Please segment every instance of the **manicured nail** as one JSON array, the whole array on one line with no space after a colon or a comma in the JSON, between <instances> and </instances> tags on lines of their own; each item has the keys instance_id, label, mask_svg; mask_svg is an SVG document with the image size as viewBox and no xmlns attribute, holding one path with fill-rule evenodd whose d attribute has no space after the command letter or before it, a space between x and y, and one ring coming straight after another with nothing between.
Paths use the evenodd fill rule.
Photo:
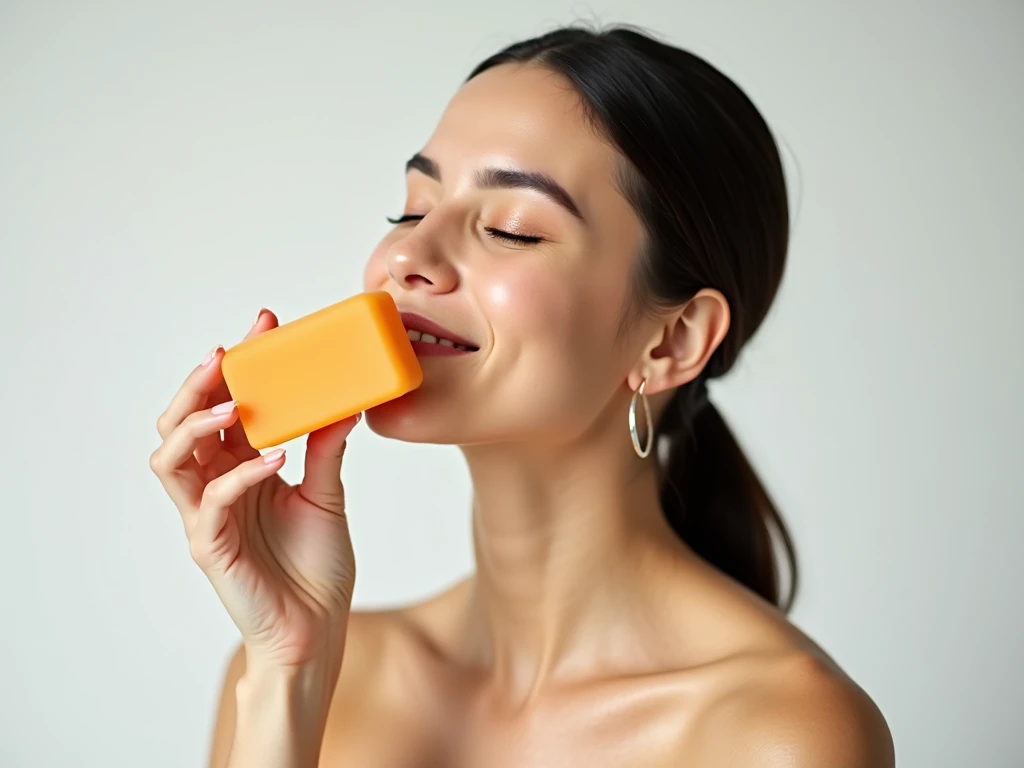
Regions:
<instances>
[{"instance_id":1,"label":"manicured nail","mask_svg":"<svg viewBox=\"0 0 1024 768\"><path fill-rule=\"evenodd\" d=\"M236 401L232 400L216 405L211 409L211 413L215 415L222 415L231 413L234 409L236 405Z\"/></svg>"},{"instance_id":2,"label":"manicured nail","mask_svg":"<svg viewBox=\"0 0 1024 768\"><path fill-rule=\"evenodd\" d=\"M360 412L356 414L355 424L357 424L361 421L363 417L363 414L364 413Z\"/></svg>"},{"instance_id":3,"label":"manicured nail","mask_svg":"<svg viewBox=\"0 0 1024 768\"><path fill-rule=\"evenodd\" d=\"M203 367L209 366L215 359L217 355L218 351L222 350L222 346L218 345L211 350L204 359L202 363Z\"/></svg>"},{"instance_id":4,"label":"manicured nail","mask_svg":"<svg viewBox=\"0 0 1024 768\"><path fill-rule=\"evenodd\" d=\"M253 324L254 325L258 324L259 321L265 311L268 311L264 308L261 308L258 312L254 321Z\"/></svg>"},{"instance_id":5,"label":"manicured nail","mask_svg":"<svg viewBox=\"0 0 1024 768\"><path fill-rule=\"evenodd\" d=\"M285 452L284 449L279 448L272 451L268 453L263 456L263 461L267 464L275 463L277 461L282 458Z\"/></svg>"}]
</instances>

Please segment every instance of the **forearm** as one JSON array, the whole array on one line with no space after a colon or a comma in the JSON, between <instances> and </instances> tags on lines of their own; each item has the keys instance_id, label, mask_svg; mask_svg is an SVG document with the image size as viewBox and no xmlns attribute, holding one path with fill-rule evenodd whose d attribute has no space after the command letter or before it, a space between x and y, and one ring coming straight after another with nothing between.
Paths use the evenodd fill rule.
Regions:
<instances>
[{"instance_id":1,"label":"forearm","mask_svg":"<svg viewBox=\"0 0 1024 768\"><path fill-rule=\"evenodd\" d=\"M340 668L340 659L317 659L299 667L282 668L258 663L248 667L236 685L236 716L234 737L228 768L316 768L323 739L328 711Z\"/></svg>"}]
</instances>

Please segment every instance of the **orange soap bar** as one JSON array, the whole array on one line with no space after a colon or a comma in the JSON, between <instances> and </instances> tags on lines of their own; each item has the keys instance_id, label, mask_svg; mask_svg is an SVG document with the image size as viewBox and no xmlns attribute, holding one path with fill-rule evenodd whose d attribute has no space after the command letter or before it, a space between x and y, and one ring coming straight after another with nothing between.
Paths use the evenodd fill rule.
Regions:
<instances>
[{"instance_id":1,"label":"orange soap bar","mask_svg":"<svg viewBox=\"0 0 1024 768\"><path fill-rule=\"evenodd\" d=\"M236 401L241 423L249 443L257 449L275 446L409 392L422 384L422 371L392 296L383 290L359 294L244 341L226 351L222 360L222 371L231 397Z\"/></svg>"}]
</instances>

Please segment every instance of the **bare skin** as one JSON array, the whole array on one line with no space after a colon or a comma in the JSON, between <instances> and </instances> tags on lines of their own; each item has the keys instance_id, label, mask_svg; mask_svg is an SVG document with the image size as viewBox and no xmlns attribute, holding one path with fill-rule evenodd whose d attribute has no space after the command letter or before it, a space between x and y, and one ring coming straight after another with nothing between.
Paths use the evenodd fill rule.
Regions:
<instances>
[{"instance_id":1,"label":"bare skin","mask_svg":"<svg viewBox=\"0 0 1024 768\"><path fill-rule=\"evenodd\" d=\"M626 429L628 401L643 379L656 416L676 388L697 376L729 329L729 307L719 292L703 290L682 306L636 323L620 338L617 322L628 301L629 272L644 236L638 219L614 183L619 156L586 122L569 85L537 66L501 66L464 85L450 104L408 176L405 214L427 217L396 225L368 260L363 287L391 292L400 308L429 316L480 348L460 357L423 357L424 386L366 413L366 426L386 438L459 445L471 471L476 573L431 600L402 609L369 613L349 610L356 570L345 515L370 513L346 508L339 473L352 419L311 435L303 483L292 489L275 475L285 457L266 462L247 446L233 409L214 415L210 407L228 398L219 371L219 353L192 373L157 425L164 440L151 463L181 512L194 554L243 635L226 673L214 735L210 766L373 766L403 768L478 766L757 766L883 768L894 764L891 735L872 700L777 610L694 555L663 521L654 456L637 458ZM488 166L541 172L556 180L575 200L579 216L537 190L480 188L474 174ZM509 242L492 230L542 237L540 242ZM276 326L274 314L263 312L251 334Z\"/></svg>"}]
</instances>

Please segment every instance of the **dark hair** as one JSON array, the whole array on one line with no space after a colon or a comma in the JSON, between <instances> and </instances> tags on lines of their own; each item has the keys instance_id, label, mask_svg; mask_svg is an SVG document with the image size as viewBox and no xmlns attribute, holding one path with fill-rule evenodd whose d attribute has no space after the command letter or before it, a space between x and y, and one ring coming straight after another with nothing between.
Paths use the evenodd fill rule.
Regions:
<instances>
[{"instance_id":1,"label":"dark hair","mask_svg":"<svg viewBox=\"0 0 1024 768\"><path fill-rule=\"evenodd\" d=\"M754 105L734 82L696 55L666 44L630 26L618 25L602 30L570 26L510 46L477 65L467 80L490 68L507 63L532 63L561 74L577 89L588 119L625 157L619 183L644 225L645 244L635 267L630 315L678 307L704 287L720 290L730 306L730 330L697 379L678 388L659 420L655 432L658 443L667 443L667 459L662 469L661 506L673 529L697 554L774 604L788 610L796 591L796 558L792 541L773 503L719 412L706 398L706 381L729 372L744 344L759 327L773 301L783 273L789 237L787 190L780 156L770 130ZM789 569L789 590L782 596L772 531L780 538Z\"/></svg>"}]
</instances>

